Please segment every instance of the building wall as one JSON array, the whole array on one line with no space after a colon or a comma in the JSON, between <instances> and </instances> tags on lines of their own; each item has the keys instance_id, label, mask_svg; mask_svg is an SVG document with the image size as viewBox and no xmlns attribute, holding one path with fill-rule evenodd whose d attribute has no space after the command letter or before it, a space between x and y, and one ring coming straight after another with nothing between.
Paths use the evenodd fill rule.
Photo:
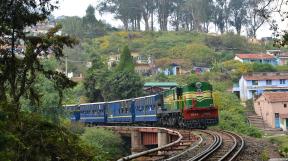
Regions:
<instances>
[{"instance_id":1,"label":"building wall","mask_svg":"<svg viewBox=\"0 0 288 161\"><path fill-rule=\"evenodd\" d=\"M244 61L240 58L236 56L235 56L234 60L238 60L238 61L242 62Z\"/></svg>"},{"instance_id":2,"label":"building wall","mask_svg":"<svg viewBox=\"0 0 288 161\"><path fill-rule=\"evenodd\" d=\"M279 65L286 65L288 62L288 58L279 58Z\"/></svg>"},{"instance_id":3,"label":"building wall","mask_svg":"<svg viewBox=\"0 0 288 161\"><path fill-rule=\"evenodd\" d=\"M275 126L274 117L272 115L273 111L272 110L271 104L268 103L263 96L259 96L261 97L259 98L255 101L254 102L254 107L255 111L258 116L262 116L263 119L268 126L274 128Z\"/></svg>"},{"instance_id":4,"label":"building wall","mask_svg":"<svg viewBox=\"0 0 288 161\"><path fill-rule=\"evenodd\" d=\"M254 107L256 114L263 117L263 119L270 127L275 128L275 113L283 114L287 114L288 110L288 102L279 102L271 103L267 101L263 95L254 102ZM284 104L286 104L286 108L285 109ZM284 126L283 122L282 125L280 126Z\"/></svg>"},{"instance_id":5,"label":"building wall","mask_svg":"<svg viewBox=\"0 0 288 161\"><path fill-rule=\"evenodd\" d=\"M252 80L244 80L243 75L239 81L240 97L240 99L243 101L245 101L249 99L253 98L253 91L263 91L268 90L267 88L269 87L269 90L271 90L271 87L287 87L286 91L287 89L288 91L288 80L285 80L285 84L280 84L280 80L272 80L271 85L267 85L266 80L260 80L258 81L258 85L252 85ZM286 89L281 89L284 90ZM273 77L272 75L271 77Z\"/></svg>"}]
</instances>

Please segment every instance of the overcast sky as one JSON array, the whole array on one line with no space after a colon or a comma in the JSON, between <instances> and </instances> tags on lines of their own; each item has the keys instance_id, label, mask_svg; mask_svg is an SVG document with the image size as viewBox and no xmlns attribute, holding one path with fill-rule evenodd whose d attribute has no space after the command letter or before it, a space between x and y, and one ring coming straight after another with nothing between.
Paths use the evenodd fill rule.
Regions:
<instances>
[{"instance_id":1,"label":"overcast sky","mask_svg":"<svg viewBox=\"0 0 288 161\"><path fill-rule=\"evenodd\" d=\"M96 6L96 5L99 0L59 0L60 2L59 9L55 11L54 11L53 15L57 17L58 16L63 16L61 15L70 16L76 16L83 17L87 8L89 5L90 3L92 6ZM98 12L96 12L96 18L99 19L104 20L112 25L112 26L117 27L122 26L122 25L121 21L113 19L113 15L107 14L100 16ZM263 25L257 32L257 38L272 36L272 31L269 30L269 25ZM280 23L281 29L286 29L287 27L287 23ZM143 25L141 26L144 26L144 22L142 22ZM213 28L215 28L211 26L213 25L210 26ZM244 35L244 30L243 33Z\"/></svg>"}]
</instances>

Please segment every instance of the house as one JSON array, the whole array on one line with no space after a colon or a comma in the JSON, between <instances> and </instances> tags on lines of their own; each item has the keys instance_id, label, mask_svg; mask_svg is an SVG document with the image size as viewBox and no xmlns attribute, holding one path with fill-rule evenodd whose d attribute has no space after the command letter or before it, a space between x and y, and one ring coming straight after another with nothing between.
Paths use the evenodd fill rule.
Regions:
<instances>
[{"instance_id":1,"label":"house","mask_svg":"<svg viewBox=\"0 0 288 161\"><path fill-rule=\"evenodd\" d=\"M237 60L243 63L259 63L266 64L277 65L277 60L275 56L268 54L236 54L236 57L235 55L234 60Z\"/></svg>"},{"instance_id":2,"label":"house","mask_svg":"<svg viewBox=\"0 0 288 161\"><path fill-rule=\"evenodd\" d=\"M278 64L281 65L287 65L288 61L288 53L281 53L277 55Z\"/></svg>"},{"instance_id":3,"label":"house","mask_svg":"<svg viewBox=\"0 0 288 161\"><path fill-rule=\"evenodd\" d=\"M252 73L244 75L240 78L239 83L238 85L233 87L233 92L235 93L239 93L241 101L245 101L252 98L253 98L254 95L264 93L262 92L269 91L288 91L288 73L286 72L260 72L258 73Z\"/></svg>"},{"instance_id":4,"label":"house","mask_svg":"<svg viewBox=\"0 0 288 161\"><path fill-rule=\"evenodd\" d=\"M179 85L175 82L146 82L144 85L144 91L148 94L153 94L158 93L165 90L173 88L178 86Z\"/></svg>"},{"instance_id":5,"label":"house","mask_svg":"<svg viewBox=\"0 0 288 161\"><path fill-rule=\"evenodd\" d=\"M268 125L273 128L281 128L284 130L282 131L287 131L288 123L288 92L264 92L261 96L254 100L254 109L257 115L261 116L266 123Z\"/></svg>"},{"instance_id":6,"label":"house","mask_svg":"<svg viewBox=\"0 0 288 161\"><path fill-rule=\"evenodd\" d=\"M210 72L210 68L206 67L194 66L192 69L193 72L197 74L205 73L206 72Z\"/></svg>"},{"instance_id":7,"label":"house","mask_svg":"<svg viewBox=\"0 0 288 161\"><path fill-rule=\"evenodd\" d=\"M181 67L180 65L173 63L171 64L170 64L166 67L162 68L158 68L158 72L161 73L162 73L166 75L180 75L182 74Z\"/></svg>"},{"instance_id":8,"label":"house","mask_svg":"<svg viewBox=\"0 0 288 161\"><path fill-rule=\"evenodd\" d=\"M154 67L153 62L151 58L152 57L147 57L135 52L132 52L131 55L133 58L135 66L135 71L140 74L145 75L150 75L152 72L152 68ZM114 55L110 55L107 64L109 69L116 66L120 61L120 54L116 54Z\"/></svg>"},{"instance_id":9,"label":"house","mask_svg":"<svg viewBox=\"0 0 288 161\"><path fill-rule=\"evenodd\" d=\"M152 71L150 70L152 69L150 65L148 64L140 64L136 63L135 66L135 71L140 74L143 75L147 75L145 76L151 75Z\"/></svg>"}]
</instances>

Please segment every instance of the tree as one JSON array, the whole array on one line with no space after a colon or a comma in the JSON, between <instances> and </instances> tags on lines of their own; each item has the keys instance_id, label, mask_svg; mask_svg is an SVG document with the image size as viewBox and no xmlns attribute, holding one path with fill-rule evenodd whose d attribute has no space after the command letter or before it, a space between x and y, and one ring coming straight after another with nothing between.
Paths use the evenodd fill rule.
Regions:
<instances>
[{"instance_id":1,"label":"tree","mask_svg":"<svg viewBox=\"0 0 288 161\"><path fill-rule=\"evenodd\" d=\"M229 15L229 9L227 5L228 4L227 0L216 0L214 6L215 4L214 19L215 26L216 24L219 29L221 33L222 34L223 34L225 30L225 26L227 26L227 23Z\"/></svg>"},{"instance_id":2,"label":"tree","mask_svg":"<svg viewBox=\"0 0 288 161\"><path fill-rule=\"evenodd\" d=\"M50 55L59 60L63 57L62 51L64 46L71 46L77 42L68 36L63 36L56 34L61 27L59 25L51 29L45 34L34 36L28 36L24 29L48 18L50 14L57 6L49 0L44 1L40 0L24 0L22 1L9 0L1 2L0 7L0 74L0 117L1 125L1 131L0 138L4 138L2 143L8 140L8 144L1 148L0 156L2 160L13 160L17 161L24 160L29 160L33 161L40 160L50 160L54 161L59 159L64 160L91 160L92 156L88 148L80 144L78 137L74 135L60 125L51 123L32 111L26 112L22 111L21 98L29 98L31 106L41 108L40 98L43 97L35 88L36 81L39 75L42 75L53 83L53 87L58 93L58 99L57 106L61 107L64 89L75 86L75 83L68 79L64 74L44 67L40 58ZM25 46L24 50L18 50L22 48Z\"/></svg>"},{"instance_id":3,"label":"tree","mask_svg":"<svg viewBox=\"0 0 288 161\"><path fill-rule=\"evenodd\" d=\"M110 100L125 99L137 97L141 96L144 83L143 82L140 77L137 73L126 70L122 71L119 71L112 74L104 83L103 92L105 99L106 100Z\"/></svg>"},{"instance_id":4,"label":"tree","mask_svg":"<svg viewBox=\"0 0 288 161\"><path fill-rule=\"evenodd\" d=\"M248 4L247 0L231 0L229 4L229 8L231 12L230 24L234 27L235 27L237 34L240 35L241 31L243 25L247 23L247 4Z\"/></svg>"},{"instance_id":5,"label":"tree","mask_svg":"<svg viewBox=\"0 0 288 161\"><path fill-rule=\"evenodd\" d=\"M102 0L97 6L97 8L101 14L106 12L114 14L114 17L121 20L124 26L124 28L127 32L129 28L129 21L131 24L132 30L135 30L136 28L140 29L141 11L140 4L139 0Z\"/></svg>"},{"instance_id":6,"label":"tree","mask_svg":"<svg viewBox=\"0 0 288 161\"><path fill-rule=\"evenodd\" d=\"M156 1L158 12L158 22L160 26L160 30L162 31L166 31L168 30L167 25L168 27L168 18L170 14L171 13L173 8L172 7L172 1L168 0L158 0Z\"/></svg>"},{"instance_id":7,"label":"tree","mask_svg":"<svg viewBox=\"0 0 288 161\"><path fill-rule=\"evenodd\" d=\"M129 50L128 46L125 46L120 56L120 61L112 75L104 82L103 89L102 89L104 96L105 100L125 99L140 96L142 93L142 89L144 84L141 79L139 75L134 71L134 65L133 58L130 54L130 50Z\"/></svg>"},{"instance_id":8,"label":"tree","mask_svg":"<svg viewBox=\"0 0 288 161\"><path fill-rule=\"evenodd\" d=\"M133 57L131 56L130 51L127 45L123 48L123 50L120 56L120 60L119 63L116 68L116 72L126 71L129 72L134 72L134 66Z\"/></svg>"},{"instance_id":9,"label":"tree","mask_svg":"<svg viewBox=\"0 0 288 161\"><path fill-rule=\"evenodd\" d=\"M103 35L104 33L104 26L99 20L98 22L95 16L95 8L93 6L89 5L86 10L86 14L83 18L83 25L82 25L85 29L85 37L87 37L92 38L96 36Z\"/></svg>"},{"instance_id":10,"label":"tree","mask_svg":"<svg viewBox=\"0 0 288 161\"><path fill-rule=\"evenodd\" d=\"M264 10L260 10L262 9L265 4L266 6L267 0L249 0L248 3L248 15L247 13L248 19L247 24L249 28L248 29L248 36L250 36L254 38L256 38L256 33L259 28L264 24L266 20L265 19L262 15L265 14L266 11Z\"/></svg>"},{"instance_id":11,"label":"tree","mask_svg":"<svg viewBox=\"0 0 288 161\"><path fill-rule=\"evenodd\" d=\"M62 27L63 25L62 32L74 37L82 38L83 36L84 30L83 26L83 22L81 18L76 16L71 16L73 17L66 17L62 20L58 21L62 24Z\"/></svg>"},{"instance_id":12,"label":"tree","mask_svg":"<svg viewBox=\"0 0 288 161\"><path fill-rule=\"evenodd\" d=\"M104 101L103 90L103 85L106 80L111 73L103 62L100 56L99 55L95 55L93 56L92 67L88 69L88 70L85 77L84 86L86 93L87 98L88 96L89 102L99 102Z\"/></svg>"}]
</instances>

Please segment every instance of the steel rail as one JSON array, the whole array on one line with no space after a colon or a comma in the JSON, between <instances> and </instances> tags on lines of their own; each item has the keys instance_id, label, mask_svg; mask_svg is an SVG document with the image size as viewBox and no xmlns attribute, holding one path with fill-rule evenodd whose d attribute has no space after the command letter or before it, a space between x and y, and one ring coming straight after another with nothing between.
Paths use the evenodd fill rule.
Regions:
<instances>
[{"instance_id":1,"label":"steel rail","mask_svg":"<svg viewBox=\"0 0 288 161\"><path fill-rule=\"evenodd\" d=\"M218 135L218 134L210 132L205 131L205 133L209 134L213 136L213 140L214 140L212 144L205 150L198 154L192 158L191 158L186 161L194 161L198 160L200 161L206 158L221 146L223 140L221 139L223 138ZM204 132L203 130L202 132Z\"/></svg>"},{"instance_id":2,"label":"steel rail","mask_svg":"<svg viewBox=\"0 0 288 161\"><path fill-rule=\"evenodd\" d=\"M239 154L243 149L245 144L243 137L242 137L239 135L235 133L229 131L225 131L239 138L240 140L240 144L241 144L239 148L236 152L229 160L230 161L234 160Z\"/></svg>"},{"instance_id":3,"label":"steel rail","mask_svg":"<svg viewBox=\"0 0 288 161\"><path fill-rule=\"evenodd\" d=\"M178 158L188 152L194 149L200 145L203 141L203 140L202 136L198 135L194 135L199 137L197 138L200 138L200 141L195 145L189 148L178 154L167 159L164 160L166 161L170 161Z\"/></svg>"}]
</instances>

